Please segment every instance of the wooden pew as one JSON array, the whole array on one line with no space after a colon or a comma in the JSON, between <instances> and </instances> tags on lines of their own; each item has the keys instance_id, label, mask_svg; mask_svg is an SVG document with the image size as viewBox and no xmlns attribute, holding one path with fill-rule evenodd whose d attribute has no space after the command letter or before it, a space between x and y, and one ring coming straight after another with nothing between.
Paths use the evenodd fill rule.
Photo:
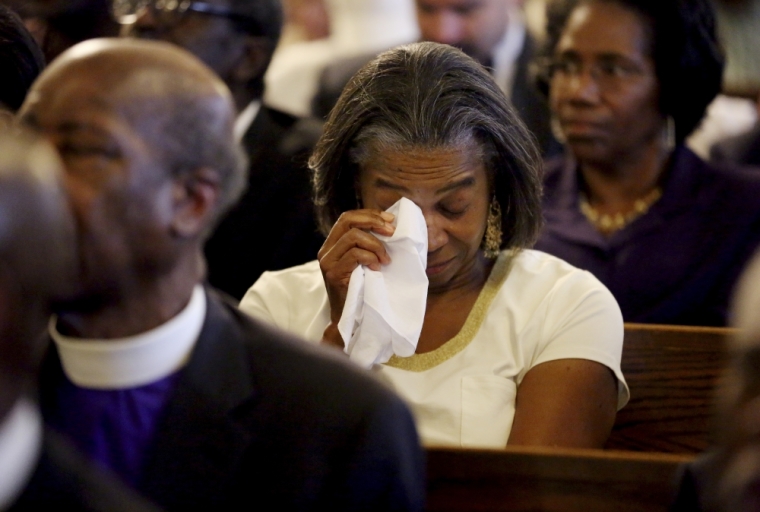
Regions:
<instances>
[{"instance_id":1,"label":"wooden pew","mask_svg":"<svg viewBox=\"0 0 760 512\"><path fill-rule=\"evenodd\" d=\"M428 511L506 511L589 512L603 511L626 512L649 512L666 511L674 495L677 471L680 464L692 460L691 456L668 454L621 452L602 450L579 450L520 447L508 447L504 450L467 450L451 448L431 448L427 449L428 465Z\"/></svg>"},{"instance_id":2,"label":"wooden pew","mask_svg":"<svg viewBox=\"0 0 760 512\"><path fill-rule=\"evenodd\" d=\"M635 324L626 324L622 362L622 370L630 388L631 398L627 406L619 411L612 434L606 446L611 449L679 453L697 453L703 451L708 445L713 409L713 392L725 360L727 340L736 330L728 328L690 327Z\"/></svg>"}]
</instances>

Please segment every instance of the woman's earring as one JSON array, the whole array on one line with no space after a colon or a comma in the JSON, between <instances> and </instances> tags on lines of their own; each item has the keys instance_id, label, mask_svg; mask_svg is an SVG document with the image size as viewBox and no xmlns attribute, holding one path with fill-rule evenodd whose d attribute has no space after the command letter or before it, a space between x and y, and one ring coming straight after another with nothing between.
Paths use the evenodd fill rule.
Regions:
<instances>
[{"instance_id":1,"label":"woman's earring","mask_svg":"<svg viewBox=\"0 0 760 512\"><path fill-rule=\"evenodd\" d=\"M673 117L669 115L666 119L666 148L670 151L674 151L676 144L676 130L675 121Z\"/></svg>"},{"instance_id":2,"label":"woman's earring","mask_svg":"<svg viewBox=\"0 0 760 512\"><path fill-rule=\"evenodd\" d=\"M499 202L493 197L490 203L485 233L482 245L484 255L489 259L494 259L498 257L500 251L502 240L502 214Z\"/></svg>"}]
</instances>

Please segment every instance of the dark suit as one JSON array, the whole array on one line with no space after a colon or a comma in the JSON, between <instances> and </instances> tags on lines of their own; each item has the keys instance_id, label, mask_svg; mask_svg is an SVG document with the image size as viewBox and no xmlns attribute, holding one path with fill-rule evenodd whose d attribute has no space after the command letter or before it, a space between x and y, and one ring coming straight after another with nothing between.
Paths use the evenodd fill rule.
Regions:
<instances>
[{"instance_id":1,"label":"dark suit","mask_svg":"<svg viewBox=\"0 0 760 512\"><path fill-rule=\"evenodd\" d=\"M340 355L296 339L260 324L209 292L207 317L192 356L182 373L158 427L139 490L167 510L217 510L248 509L262 506L279 510L421 510L424 492L423 460L411 416L399 398ZM53 415L55 410L51 383L59 379L61 368L54 350L45 361L42 389L42 414Z\"/></svg>"},{"instance_id":2,"label":"dark suit","mask_svg":"<svg viewBox=\"0 0 760 512\"><path fill-rule=\"evenodd\" d=\"M35 512L47 510L109 512L125 512L156 511L160 509L151 505L102 471L93 467L54 433L47 431L44 435L41 456L30 481L21 495L7 512Z\"/></svg>"},{"instance_id":3,"label":"dark suit","mask_svg":"<svg viewBox=\"0 0 760 512\"><path fill-rule=\"evenodd\" d=\"M550 117L547 99L539 92L529 71L529 67L536 53L535 42L527 32L525 40L515 65L515 74L509 99L530 131L535 137L543 155L550 156L561 153L562 147L551 134ZM345 58L327 66L321 73L315 96L312 102L312 112L315 117L326 118L352 76L365 64L375 57L377 53L373 53Z\"/></svg>"},{"instance_id":4,"label":"dark suit","mask_svg":"<svg viewBox=\"0 0 760 512\"><path fill-rule=\"evenodd\" d=\"M236 206L228 213L214 231L205 248L210 284L239 300L265 270L278 270L314 260L324 240L317 230L311 196L311 182L306 162L321 129L320 122L301 120L263 105L242 141L249 158L249 172L247 189Z\"/></svg>"}]
</instances>

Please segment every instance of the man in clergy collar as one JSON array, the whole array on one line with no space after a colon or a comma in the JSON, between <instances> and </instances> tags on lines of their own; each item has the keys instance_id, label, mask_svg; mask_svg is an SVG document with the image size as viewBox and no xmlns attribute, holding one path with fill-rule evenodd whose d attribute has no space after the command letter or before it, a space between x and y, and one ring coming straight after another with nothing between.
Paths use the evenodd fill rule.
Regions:
<instances>
[{"instance_id":1,"label":"man in clergy collar","mask_svg":"<svg viewBox=\"0 0 760 512\"><path fill-rule=\"evenodd\" d=\"M245 157L233 135L234 107L230 93L216 75L192 55L170 44L126 39L91 40L74 47L53 62L34 85L20 113L22 120L48 138L59 151L65 164L67 189L78 226L79 286L48 326L54 344L42 368L41 401L44 418L98 463L109 468L156 503L169 510L231 510L269 503L282 510L420 510L424 492L422 459L411 415L395 395L341 358L257 323L199 283L204 280L203 242L219 218L240 193L245 180Z\"/></svg>"},{"instance_id":2,"label":"man in clergy collar","mask_svg":"<svg viewBox=\"0 0 760 512\"><path fill-rule=\"evenodd\" d=\"M61 184L61 165L54 151L45 143L28 135L11 135L4 130L0 137L0 509L9 511L61 509L66 510L140 511L152 509L114 479L96 470L55 434L44 429L39 411L34 399L38 366L45 346L42 334L52 301L70 285L75 271L74 225Z\"/></svg>"},{"instance_id":3,"label":"man in clergy collar","mask_svg":"<svg viewBox=\"0 0 760 512\"><path fill-rule=\"evenodd\" d=\"M282 269L314 260L324 240L316 226L311 198L311 181L306 162L321 132L321 122L314 119L301 119L263 104L264 76L281 33L283 16L280 0L216 0L181 2L116 0L117 5L128 4L127 9L117 9L126 35L143 39L163 40L188 50L216 72L231 90L237 111L235 133L241 140L249 160L248 186L237 204L225 215L205 245L209 283L239 300L264 271Z\"/></svg>"}]
</instances>

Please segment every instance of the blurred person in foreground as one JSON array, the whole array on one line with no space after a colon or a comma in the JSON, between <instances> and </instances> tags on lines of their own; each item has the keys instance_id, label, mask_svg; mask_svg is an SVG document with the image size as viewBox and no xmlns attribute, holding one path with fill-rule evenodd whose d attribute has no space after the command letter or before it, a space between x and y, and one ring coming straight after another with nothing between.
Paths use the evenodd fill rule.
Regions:
<instances>
[{"instance_id":1,"label":"blurred person in foreground","mask_svg":"<svg viewBox=\"0 0 760 512\"><path fill-rule=\"evenodd\" d=\"M239 300L249 285L265 270L281 269L313 259L324 240L316 226L310 195L310 179L306 163L309 154L321 131L321 123L312 119L300 119L263 104L264 78L282 29L283 15L279 0L216 0L185 2L166 2L158 0L132 2L131 15L120 17L125 23L125 34L136 38L161 40L177 45L192 53L218 74L232 92L237 112L234 136L241 140L249 159L248 188L215 229L205 246L209 283Z\"/></svg>"},{"instance_id":2,"label":"blurred person in foreground","mask_svg":"<svg viewBox=\"0 0 760 512\"><path fill-rule=\"evenodd\" d=\"M77 221L79 249L78 285L50 322L48 332L54 341L43 363L40 397L44 419L100 465L109 468L130 485L167 510L245 510L264 502L285 510L419 510L424 491L421 454L411 416L398 397L339 358L254 322L204 285L203 243L224 211L234 203L245 181L245 157L233 134L235 110L229 91L214 73L189 53L167 43L119 39L82 42L58 58L36 81L20 114L22 121L50 140L63 158L69 198Z\"/></svg>"},{"instance_id":3,"label":"blurred person in foreground","mask_svg":"<svg viewBox=\"0 0 760 512\"><path fill-rule=\"evenodd\" d=\"M554 120L567 149L563 157L546 162L543 206L546 223L536 247L596 275L616 297L626 322L719 326L726 325L728 301L737 276L760 242L760 174L753 170L707 164L683 144L700 121L708 104L720 90L724 61L715 33L715 17L709 0L559 0L549 9L548 28L550 54L545 75Z\"/></svg>"},{"instance_id":4,"label":"blurred person in foreground","mask_svg":"<svg viewBox=\"0 0 760 512\"><path fill-rule=\"evenodd\" d=\"M387 248L375 235L393 235L395 216L384 211L405 197L418 206L426 228L427 248L422 275L427 278L426 307L415 354L393 358L375 368L412 406L425 444L501 448L509 444L581 447L601 447L607 439L618 408L626 404L628 393L620 368L623 327L619 309L609 291L594 277L550 255L528 249L540 228L540 159L537 147L496 83L483 67L455 47L433 43L416 43L382 53L354 76L331 113L310 164L315 174L315 197L322 228L327 237L316 261L284 271L265 273L245 295L240 309L313 341L342 348L347 341L338 330L352 274L359 265L380 273L391 261Z\"/></svg>"},{"instance_id":5,"label":"blurred person in foreground","mask_svg":"<svg viewBox=\"0 0 760 512\"><path fill-rule=\"evenodd\" d=\"M0 287L0 476L0 510L17 511L49 510L55 508L76 511L139 511L152 509L102 472L91 466L55 434L44 428L36 402L38 369L47 341L43 334L53 303L69 291L75 274L75 248L74 223L62 186L61 164L52 148L41 141L27 135L12 135L5 129L0 134Z\"/></svg>"},{"instance_id":6,"label":"blurred person in foreground","mask_svg":"<svg viewBox=\"0 0 760 512\"><path fill-rule=\"evenodd\" d=\"M716 444L711 450L686 467L681 479L678 496L671 510L675 512L688 511L715 512L752 511L760 510L760 443L758 437L760 430L760 314L760 253L758 253L745 270L737 287L733 302L731 324L738 329L730 341L728 348L728 361L717 394L717 408L714 424L716 428Z\"/></svg>"}]
</instances>

